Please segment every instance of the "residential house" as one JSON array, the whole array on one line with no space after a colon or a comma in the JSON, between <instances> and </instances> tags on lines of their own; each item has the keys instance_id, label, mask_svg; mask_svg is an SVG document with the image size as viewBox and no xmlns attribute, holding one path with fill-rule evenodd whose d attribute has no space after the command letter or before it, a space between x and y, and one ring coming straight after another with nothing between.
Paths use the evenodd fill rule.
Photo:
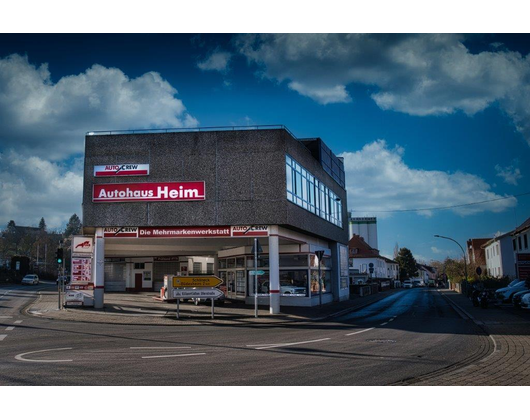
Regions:
<instances>
[{"instance_id":1,"label":"residential house","mask_svg":"<svg viewBox=\"0 0 530 420\"><path fill-rule=\"evenodd\" d=\"M492 239L490 238L473 238L467 240L467 264L473 264L480 267L484 270L486 269L486 262L485 249L481 247L486 243Z\"/></svg>"},{"instance_id":2,"label":"residential house","mask_svg":"<svg viewBox=\"0 0 530 420\"><path fill-rule=\"evenodd\" d=\"M522 280L530 279L530 250L529 246L530 228L530 218L529 218L515 229L512 236L512 247L515 254L515 260L517 271L517 277Z\"/></svg>"},{"instance_id":3,"label":"residential house","mask_svg":"<svg viewBox=\"0 0 530 420\"><path fill-rule=\"evenodd\" d=\"M516 276L514 252L512 237L513 231L512 231L496 236L481 246L485 250L486 266L486 274L492 277L500 278L503 277L515 278Z\"/></svg>"},{"instance_id":4,"label":"residential house","mask_svg":"<svg viewBox=\"0 0 530 420\"><path fill-rule=\"evenodd\" d=\"M368 274L369 278L386 279L398 279L399 273L399 267L397 262L381 255L377 249L373 248L359 235L354 234L348 243L349 251L350 270L354 273L359 274ZM370 272L370 268L373 268L373 272Z\"/></svg>"}]
</instances>

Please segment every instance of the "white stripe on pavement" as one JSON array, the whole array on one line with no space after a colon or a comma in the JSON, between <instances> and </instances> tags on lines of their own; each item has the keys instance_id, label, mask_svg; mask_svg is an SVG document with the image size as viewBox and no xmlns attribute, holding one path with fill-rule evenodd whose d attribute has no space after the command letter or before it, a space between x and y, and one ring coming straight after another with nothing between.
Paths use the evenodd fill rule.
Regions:
<instances>
[{"instance_id":1,"label":"white stripe on pavement","mask_svg":"<svg viewBox=\"0 0 530 420\"><path fill-rule=\"evenodd\" d=\"M347 334L344 335L349 336L358 334L369 331L374 329L376 327L371 327L373 328L370 328L363 330Z\"/></svg>"},{"instance_id":2,"label":"white stripe on pavement","mask_svg":"<svg viewBox=\"0 0 530 420\"><path fill-rule=\"evenodd\" d=\"M1 319L4 319L13 318L13 316L0 316Z\"/></svg>"},{"instance_id":3,"label":"white stripe on pavement","mask_svg":"<svg viewBox=\"0 0 530 420\"><path fill-rule=\"evenodd\" d=\"M15 327L14 326L10 326L5 329L7 331L11 331L15 329Z\"/></svg>"},{"instance_id":4,"label":"white stripe on pavement","mask_svg":"<svg viewBox=\"0 0 530 420\"><path fill-rule=\"evenodd\" d=\"M207 353L193 353L189 354L184 354L166 355L148 356L143 356L142 359L164 358L175 357L197 356L201 355L205 355Z\"/></svg>"},{"instance_id":5,"label":"white stripe on pavement","mask_svg":"<svg viewBox=\"0 0 530 420\"><path fill-rule=\"evenodd\" d=\"M388 323L388 322L384 322L384 323L379 324L382 326L389 324Z\"/></svg>"},{"instance_id":6,"label":"white stripe on pavement","mask_svg":"<svg viewBox=\"0 0 530 420\"><path fill-rule=\"evenodd\" d=\"M16 324L20 324L24 321L20 320L18 320L13 322Z\"/></svg>"},{"instance_id":7,"label":"white stripe on pavement","mask_svg":"<svg viewBox=\"0 0 530 420\"><path fill-rule=\"evenodd\" d=\"M191 347L187 346L189 347L130 347L130 349L190 349Z\"/></svg>"},{"instance_id":8,"label":"white stripe on pavement","mask_svg":"<svg viewBox=\"0 0 530 420\"><path fill-rule=\"evenodd\" d=\"M25 355L46 352L55 351L72 350L72 348L58 348L56 349L48 349L30 352L20 354L15 356L15 359L21 361L29 362L42 363L52 363L67 362L71 362L74 360L42 360L28 359L24 358Z\"/></svg>"},{"instance_id":9,"label":"white stripe on pavement","mask_svg":"<svg viewBox=\"0 0 530 420\"><path fill-rule=\"evenodd\" d=\"M293 346L297 345L304 344L319 342L323 341L330 340L330 338L325 338L321 339L307 341L290 343L288 343L268 344L248 345L246 346L249 347L254 347L258 350L265 349L281 347L289 346Z\"/></svg>"},{"instance_id":10,"label":"white stripe on pavement","mask_svg":"<svg viewBox=\"0 0 530 420\"><path fill-rule=\"evenodd\" d=\"M6 334L0 334L0 341L4 340L7 336Z\"/></svg>"}]
</instances>

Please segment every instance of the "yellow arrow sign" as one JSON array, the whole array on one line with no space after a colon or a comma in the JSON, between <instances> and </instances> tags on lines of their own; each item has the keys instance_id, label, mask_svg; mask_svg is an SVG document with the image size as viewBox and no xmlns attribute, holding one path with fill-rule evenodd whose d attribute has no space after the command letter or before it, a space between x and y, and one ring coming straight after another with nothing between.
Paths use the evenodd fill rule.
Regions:
<instances>
[{"instance_id":1,"label":"yellow arrow sign","mask_svg":"<svg viewBox=\"0 0 530 420\"><path fill-rule=\"evenodd\" d=\"M177 288L182 287L215 287L223 283L223 280L215 276L173 276L173 287Z\"/></svg>"}]
</instances>

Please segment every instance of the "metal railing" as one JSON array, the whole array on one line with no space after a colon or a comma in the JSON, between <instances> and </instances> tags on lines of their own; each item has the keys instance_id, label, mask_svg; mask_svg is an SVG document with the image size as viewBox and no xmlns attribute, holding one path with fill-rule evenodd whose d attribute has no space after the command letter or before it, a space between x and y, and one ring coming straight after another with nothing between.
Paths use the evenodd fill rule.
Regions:
<instances>
[{"instance_id":1,"label":"metal railing","mask_svg":"<svg viewBox=\"0 0 530 420\"><path fill-rule=\"evenodd\" d=\"M86 136L99 135L113 135L136 134L165 133L192 132L226 131L264 130L280 130L282 129L288 132L293 138L298 139L285 125L251 125L249 126L223 126L201 127L179 128L159 128L145 129L123 130L114 130L92 131L86 132Z\"/></svg>"}]
</instances>

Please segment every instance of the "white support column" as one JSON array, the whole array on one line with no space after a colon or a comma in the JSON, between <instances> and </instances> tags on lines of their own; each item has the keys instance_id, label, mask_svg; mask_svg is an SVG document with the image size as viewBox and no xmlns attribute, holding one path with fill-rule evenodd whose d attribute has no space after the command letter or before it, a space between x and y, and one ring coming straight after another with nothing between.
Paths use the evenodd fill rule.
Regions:
<instances>
[{"instance_id":1,"label":"white support column","mask_svg":"<svg viewBox=\"0 0 530 420\"><path fill-rule=\"evenodd\" d=\"M280 286L279 263L279 239L277 234L273 234L273 235L269 237L269 267L270 297L270 314L280 314Z\"/></svg>"},{"instance_id":2,"label":"white support column","mask_svg":"<svg viewBox=\"0 0 530 420\"><path fill-rule=\"evenodd\" d=\"M97 309L102 309L104 306L104 241L103 228L97 228L96 231L95 243L94 256L93 273L94 277L94 307Z\"/></svg>"}]
</instances>

